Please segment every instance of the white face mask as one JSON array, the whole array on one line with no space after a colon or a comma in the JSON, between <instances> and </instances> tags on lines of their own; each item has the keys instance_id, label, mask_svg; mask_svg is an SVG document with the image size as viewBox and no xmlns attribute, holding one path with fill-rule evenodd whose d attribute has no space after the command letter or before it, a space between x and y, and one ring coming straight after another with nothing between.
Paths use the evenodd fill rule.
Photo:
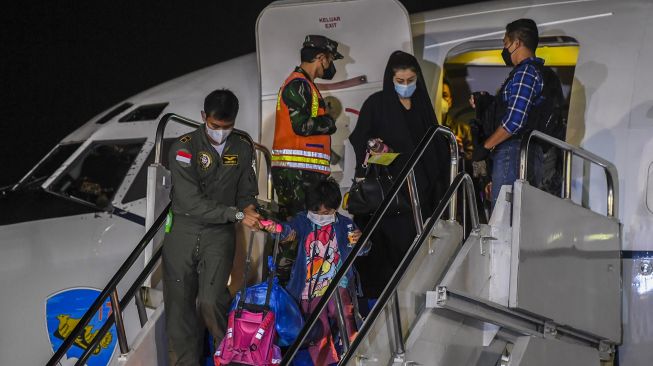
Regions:
<instances>
[{"instance_id":1,"label":"white face mask","mask_svg":"<svg viewBox=\"0 0 653 366\"><path fill-rule=\"evenodd\" d=\"M335 222L335 214L326 215L322 215L314 213L310 211L308 211L307 215L308 219L316 225L320 227L326 226Z\"/></svg>"},{"instance_id":2,"label":"white face mask","mask_svg":"<svg viewBox=\"0 0 653 366\"><path fill-rule=\"evenodd\" d=\"M225 129L214 130L210 128L206 124L206 130L209 137L213 140L220 145L225 141L230 134L232 132L233 128Z\"/></svg>"}]
</instances>

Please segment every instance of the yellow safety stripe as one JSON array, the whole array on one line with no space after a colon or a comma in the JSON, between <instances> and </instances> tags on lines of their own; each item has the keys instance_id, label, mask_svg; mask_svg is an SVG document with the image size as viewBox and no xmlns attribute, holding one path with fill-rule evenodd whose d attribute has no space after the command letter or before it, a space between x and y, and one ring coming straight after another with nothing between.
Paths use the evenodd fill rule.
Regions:
<instances>
[{"instance_id":1,"label":"yellow safety stripe","mask_svg":"<svg viewBox=\"0 0 653 366\"><path fill-rule=\"evenodd\" d=\"M272 167L292 168L306 170L313 170L322 171L328 173L330 172L330 167L321 165L296 162L284 161L272 161Z\"/></svg>"},{"instance_id":2,"label":"yellow safety stripe","mask_svg":"<svg viewBox=\"0 0 653 366\"><path fill-rule=\"evenodd\" d=\"M277 155L272 157L272 162L278 161L297 162L301 162L311 164L326 165L326 166L330 165L329 160L316 158L311 158L298 156L286 155Z\"/></svg>"},{"instance_id":3,"label":"yellow safety stripe","mask_svg":"<svg viewBox=\"0 0 653 366\"><path fill-rule=\"evenodd\" d=\"M319 107L318 102L318 98L319 100L317 93L314 89L315 88L311 88L312 90L312 99L311 114L311 118L314 118L318 116L318 109Z\"/></svg>"},{"instance_id":4,"label":"yellow safety stripe","mask_svg":"<svg viewBox=\"0 0 653 366\"><path fill-rule=\"evenodd\" d=\"M272 149L272 155L287 155L302 156L330 160L330 156L327 154L318 152L302 150L294 149Z\"/></svg>"}]
</instances>

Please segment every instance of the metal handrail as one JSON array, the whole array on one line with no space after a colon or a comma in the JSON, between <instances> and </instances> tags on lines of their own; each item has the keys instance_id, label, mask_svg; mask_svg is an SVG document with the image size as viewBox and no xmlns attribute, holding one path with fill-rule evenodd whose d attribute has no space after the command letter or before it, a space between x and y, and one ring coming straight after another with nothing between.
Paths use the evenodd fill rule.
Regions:
<instances>
[{"instance_id":1,"label":"metal handrail","mask_svg":"<svg viewBox=\"0 0 653 366\"><path fill-rule=\"evenodd\" d=\"M454 135L448 128L440 126L433 126L427 132L415 149L408 161L396 179L393 185L367 225L361 236L332 279L324 294L305 323L294 343L289 347L282 360L281 365L288 365L295 355L303 342L336 291L339 283L352 266L355 259L369 240L372 232L376 229L384 215L406 181L413 172L415 167L429 145L438 134L443 134L449 139L452 156L451 161L451 167L453 171L452 184L458 173L458 146ZM449 198L451 202L450 208L451 216L455 220L455 197ZM408 191L414 191L414 186ZM415 207L413 209L415 215Z\"/></svg>"},{"instance_id":2,"label":"metal handrail","mask_svg":"<svg viewBox=\"0 0 653 366\"><path fill-rule=\"evenodd\" d=\"M399 266L384 289L373 308L358 332L356 337L348 349L343 355L339 364L345 365L351 358L362 341L371 329L373 324L396 292L396 288L406 272L408 268L431 232L436 223L442 216L448 206L453 204L452 198L456 196L461 185L464 183L464 191L467 196L467 202L469 206L472 225L472 232L478 232L480 229L480 223L478 211L474 198L474 191L472 179L468 174L462 172L457 175L425 226L423 231L413 243L407 252ZM449 259L447 266L448 268L455 258L457 253L462 247L460 245L456 252ZM434 283L439 284L447 271L443 270L440 278ZM397 315L393 314L393 318Z\"/></svg>"},{"instance_id":3,"label":"metal handrail","mask_svg":"<svg viewBox=\"0 0 653 366\"><path fill-rule=\"evenodd\" d=\"M172 113L168 113L161 118L157 126L155 137L155 156L153 165L160 165L162 160L162 146L165 129L169 121L176 122L183 125L196 128L202 125L203 123ZM254 142L250 135L246 132L238 129L234 129L233 132L238 134L247 139L255 149L263 154L267 170L267 199L272 201L274 193L271 164L272 158L270 150L266 147L258 143Z\"/></svg>"},{"instance_id":4,"label":"metal handrail","mask_svg":"<svg viewBox=\"0 0 653 366\"><path fill-rule=\"evenodd\" d=\"M162 255L162 246L159 246L148 263L147 264L132 285L127 291L119 303L119 309L123 309L137 296L142 284L153 271ZM86 361L91 355L93 350L97 347L104 336L115 322L114 311L110 315L105 323L100 329L98 333L75 364L75 366L84 366ZM162 222L159 228L164 224Z\"/></svg>"},{"instance_id":5,"label":"metal handrail","mask_svg":"<svg viewBox=\"0 0 653 366\"><path fill-rule=\"evenodd\" d=\"M93 339L89 346L74 365L83 365L104 336L115 322L118 327L118 339L122 353L126 353L128 347L122 319L122 311L136 295L145 279L151 274L162 254L162 245L157 248L143 270L122 299L118 302L117 286L161 228L166 219L171 203L168 204L129 256L80 320L69 336L65 340L48 362L46 366L54 366L58 364L63 356L72 346L74 342L83 332L84 328L101 307L108 296L111 300L113 309L112 313ZM162 158L162 144L165 128L170 120L191 127L198 127L202 123L171 113L163 116L157 127L155 141L155 159L153 164L160 165ZM253 142L251 138L246 132L234 129L234 132L248 139L256 150L262 152L265 158L268 172L268 199L273 200L273 190L271 172L271 155L269 150L262 145Z\"/></svg>"},{"instance_id":6,"label":"metal handrail","mask_svg":"<svg viewBox=\"0 0 653 366\"><path fill-rule=\"evenodd\" d=\"M105 300L116 291L117 287L120 282L155 236L165 221L167 213L170 208L171 204L169 203L162 213L156 220L152 226L146 233L132 252L111 279L79 321L73 330L68 336L50 359L46 365L51 366L57 365L61 359L74 343L75 339L82 335L85 328L96 313L103 305ZM94 339L98 342L106 332L103 333L99 332ZM120 309L114 309L114 311L120 311L123 307L123 302L122 300ZM89 347L86 351L94 349L94 347ZM158 249L159 255L161 248ZM105 328L108 332L109 327ZM112 321L115 318L111 317Z\"/></svg>"},{"instance_id":7,"label":"metal handrail","mask_svg":"<svg viewBox=\"0 0 653 366\"><path fill-rule=\"evenodd\" d=\"M531 139L535 138L543 141L563 150L564 154L563 187L562 197L566 199L571 199L571 164L573 155L597 165L603 168L606 174L607 190L607 216L612 217L617 217L618 203L618 174L615 165L608 161L584 149L574 146L550 136L540 131L533 130L527 134L522 139L520 149L520 156L519 179L526 180L528 164L528 151Z\"/></svg>"}]
</instances>

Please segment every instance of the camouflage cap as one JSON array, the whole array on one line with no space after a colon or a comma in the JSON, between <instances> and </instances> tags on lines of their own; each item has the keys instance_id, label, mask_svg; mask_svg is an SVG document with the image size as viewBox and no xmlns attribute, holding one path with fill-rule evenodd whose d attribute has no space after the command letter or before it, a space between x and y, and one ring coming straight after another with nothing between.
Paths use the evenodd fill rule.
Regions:
<instances>
[{"instance_id":1,"label":"camouflage cap","mask_svg":"<svg viewBox=\"0 0 653 366\"><path fill-rule=\"evenodd\" d=\"M303 47L307 47L314 48L327 51L333 55L336 60L344 58L342 57L344 56L337 51L338 43L324 36L320 35L307 35L303 44Z\"/></svg>"}]
</instances>

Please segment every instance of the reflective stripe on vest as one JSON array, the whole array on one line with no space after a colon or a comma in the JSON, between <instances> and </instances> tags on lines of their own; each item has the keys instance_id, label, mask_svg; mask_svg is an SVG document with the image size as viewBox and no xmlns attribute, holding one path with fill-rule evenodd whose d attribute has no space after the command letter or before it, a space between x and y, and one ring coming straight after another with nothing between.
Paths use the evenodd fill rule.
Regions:
<instances>
[{"instance_id":1,"label":"reflective stripe on vest","mask_svg":"<svg viewBox=\"0 0 653 366\"><path fill-rule=\"evenodd\" d=\"M272 149L272 155L289 155L309 157L314 158L318 158L327 160L330 160L330 156L326 154L317 152L300 150L292 149Z\"/></svg>"},{"instance_id":2,"label":"reflective stripe on vest","mask_svg":"<svg viewBox=\"0 0 653 366\"><path fill-rule=\"evenodd\" d=\"M318 116L319 106L319 97L316 91L311 88L311 118L314 118ZM284 87L286 83L284 83L278 94L277 101L277 111L281 111L281 100L282 96L281 95Z\"/></svg>"},{"instance_id":3,"label":"reflective stripe on vest","mask_svg":"<svg viewBox=\"0 0 653 366\"><path fill-rule=\"evenodd\" d=\"M300 162L307 163L315 165L329 166L331 164L328 160L316 158L311 158L298 156L286 155L276 155L272 157L272 161L285 161Z\"/></svg>"},{"instance_id":4,"label":"reflective stripe on vest","mask_svg":"<svg viewBox=\"0 0 653 366\"><path fill-rule=\"evenodd\" d=\"M272 161L272 167L287 168L299 169L304 170L312 170L326 173L330 173L330 167L326 166L311 164L295 162L283 161Z\"/></svg>"}]
</instances>

